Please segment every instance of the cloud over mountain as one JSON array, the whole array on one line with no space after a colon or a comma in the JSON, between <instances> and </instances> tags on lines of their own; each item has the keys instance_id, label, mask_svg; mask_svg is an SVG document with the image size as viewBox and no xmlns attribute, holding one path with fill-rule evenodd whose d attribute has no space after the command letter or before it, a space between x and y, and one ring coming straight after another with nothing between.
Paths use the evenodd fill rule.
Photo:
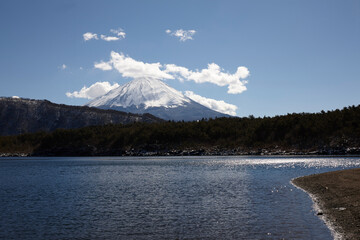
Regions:
<instances>
[{"instance_id":1,"label":"cloud over mountain","mask_svg":"<svg viewBox=\"0 0 360 240\"><path fill-rule=\"evenodd\" d=\"M200 96L191 91L185 91L184 95L197 102L203 105L204 106L216 111L219 112L234 116L236 115L236 111L238 107L232 104L227 103L222 100L217 100Z\"/></svg>"},{"instance_id":2,"label":"cloud over mountain","mask_svg":"<svg viewBox=\"0 0 360 240\"><path fill-rule=\"evenodd\" d=\"M120 86L119 84L115 83L112 85L108 82L95 82L97 83L93 84L89 87L84 86L80 91L68 92L66 94L67 97L74 98L81 98L92 99L96 98L105 94L111 90L116 88Z\"/></svg>"},{"instance_id":3,"label":"cloud over mountain","mask_svg":"<svg viewBox=\"0 0 360 240\"><path fill-rule=\"evenodd\" d=\"M208 67L199 71L191 71L184 67L177 66L173 64L169 64L165 65L165 72L172 74L176 74L179 78L198 83L203 83L208 82L220 86L228 86L228 93L233 94L237 94L241 93L247 89L245 85L248 81L240 80L248 77L250 73L248 69L243 66L238 67L236 72L233 74L223 72L219 65L214 63L210 63L212 64L208 64Z\"/></svg>"},{"instance_id":4,"label":"cloud over mountain","mask_svg":"<svg viewBox=\"0 0 360 240\"><path fill-rule=\"evenodd\" d=\"M239 66L236 72L232 74L226 72L218 65L214 63L208 64L207 68L193 71L181 66L178 66L174 64L167 64L163 65L159 62L155 63L145 63L134 59L121 53L119 53L112 51L110 55L110 60L107 62L94 63L94 67L105 71L107 70L116 69L123 77L138 78L149 78L162 80L169 79L178 79L181 81L193 81L196 83L211 83L222 87L227 85L229 94L237 94L241 93L247 89L246 86L247 81L245 80L250 74L249 70L243 66Z\"/></svg>"},{"instance_id":5,"label":"cloud over mountain","mask_svg":"<svg viewBox=\"0 0 360 240\"><path fill-rule=\"evenodd\" d=\"M126 56L122 53L118 53L113 51L111 53L111 58L108 63L112 65L114 69L121 73L123 77L128 77L136 79L137 78L145 78L160 79L158 80L165 79L174 79L174 77L162 70L161 71L162 65L159 63L143 63L145 62L135 60L130 57Z\"/></svg>"}]
</instances>

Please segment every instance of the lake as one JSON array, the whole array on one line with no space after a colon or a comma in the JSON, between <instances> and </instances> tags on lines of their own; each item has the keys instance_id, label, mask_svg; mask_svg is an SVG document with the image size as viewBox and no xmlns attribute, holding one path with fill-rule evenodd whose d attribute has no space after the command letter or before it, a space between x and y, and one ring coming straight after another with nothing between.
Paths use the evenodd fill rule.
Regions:
<instances>
[{"instance_id":1,"label":"lake","mask_svg":"<svg viewBox=\"0 0 360 240\"><path fill-rule=\"evenodd\" d=\"M312 202L307 194L291 185L290 180L300 176L348 168L360 167L360 157L154 157L150 158L98 157L69 158L0 158L0 239L333 239L331 233L324 223L317 217L312 207Z\"/></svg>"}]
</instances>

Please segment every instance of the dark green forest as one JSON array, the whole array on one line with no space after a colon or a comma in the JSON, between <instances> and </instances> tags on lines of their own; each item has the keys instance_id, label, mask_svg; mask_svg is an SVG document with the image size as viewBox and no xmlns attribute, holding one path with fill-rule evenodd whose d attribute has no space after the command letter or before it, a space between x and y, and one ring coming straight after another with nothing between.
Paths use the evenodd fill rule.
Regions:
<instances>
[{"instance_id":1,"label":"dark green forest","mask_svg":"<svg viewBox=\"0 0 360 240\"><path fill-rule=\"evenodd\" d=\"M305 154L360 154L360 105L347 107L341 110L316 113L295 113L282 116L256 118L252 116L239 118L204 119L200 121L188 122L135 123L126 125L120 124L116 125L94 126L69 130L59 129L52 132L42 132L31 134L24 134L16 136L0 136L0 153L22 153L30 155L57 156L130 155L200 155L207 154L211 155L226 154L282 154L286 153Z\"/></svg>"}]
</instances>

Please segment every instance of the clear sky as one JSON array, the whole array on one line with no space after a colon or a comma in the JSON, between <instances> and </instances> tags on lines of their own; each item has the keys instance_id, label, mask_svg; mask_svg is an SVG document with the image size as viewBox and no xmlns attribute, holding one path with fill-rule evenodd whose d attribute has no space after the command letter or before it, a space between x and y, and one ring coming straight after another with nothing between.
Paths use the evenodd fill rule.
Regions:
<instances>
[{"instance_id":1,"label":"clear sky","mask_svg":"<svg viewBox=\"0 0 360 240\"><path fill-rule=\"evenodd\" d=\"M35 99L47 99L53 102L75 105L85 104L89 99L79 97L90 97L92 92L88 88L99 82L92 90L96 92L129 82L139 74L154 74L173 88L188 94L229 107L236 107L237 116L272 116L295 112L316 112L360 104L360 0L266 0L228 1L224 0L166 1L146 0L112 1L66 0L56 1L0 0L0 96L17 96ZM85 86L87 91L79 92Z\"/></svg>"}]
</instances>

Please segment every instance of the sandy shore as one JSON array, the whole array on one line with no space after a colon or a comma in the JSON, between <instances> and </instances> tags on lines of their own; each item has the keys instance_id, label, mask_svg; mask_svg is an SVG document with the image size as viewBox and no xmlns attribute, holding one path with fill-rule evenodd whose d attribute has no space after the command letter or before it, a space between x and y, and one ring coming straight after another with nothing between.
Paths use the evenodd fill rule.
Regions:
<instances>
[{"instance_id":1,"label":"sandy shore","mask_svg":"<svg viewBox=\"0 0 360 240\"><path fill-rule=\"evenodd\" d=\"M340 235L341 239L360 239L360 169L350 169L319 174L302 177L293 180L292 183L301 188L310 194L313 198L313 199L320 209L318 213L330 226L335 231L336 235Z\"/></svg>"}]
</instances>

